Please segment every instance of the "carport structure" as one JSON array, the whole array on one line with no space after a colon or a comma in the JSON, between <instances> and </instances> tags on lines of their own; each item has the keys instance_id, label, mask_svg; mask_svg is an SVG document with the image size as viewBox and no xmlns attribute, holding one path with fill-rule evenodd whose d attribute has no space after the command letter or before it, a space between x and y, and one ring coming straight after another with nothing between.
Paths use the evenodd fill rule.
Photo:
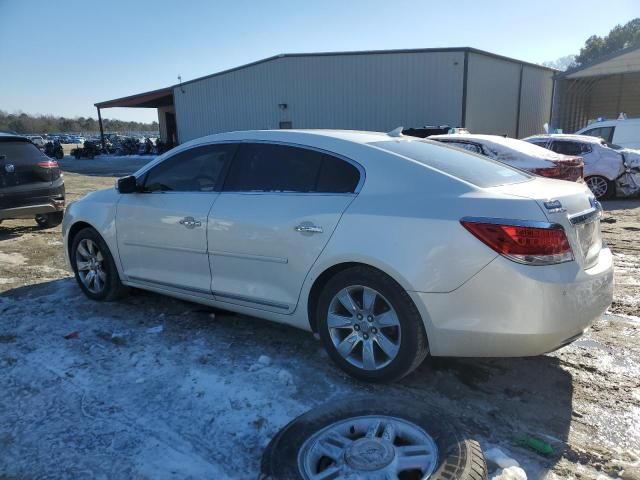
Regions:
<instances>
[{"instance_id":1,"label":"carport structure","mask_svg":"<svg viewBox=\"0 0 640 480\"><path fill-rule=\"evenodd\" d=\"M571 133L586 126L591 121L600 117L616 119L622 111L630 117L640 117L640 45L621 50L605 56L589 64L562 72L554 77L554 89L551 124L552 128L560 128L566 133Z\"/></svg>"},{"instance_id":2,"label":"carport structure","mask_svg":"<svg viewBox=\"0 0 640 480\"><path fill-rule=\"evenodd\" d=\"M102 143L104 147L104 132L101 114L101 109L117 107L134 108L154 108L158 109L159 122L161 131L160 134L163 141L169 141L176 145L177 135L173 95L173 87L168 87L160 89L115 99L94 104L97 109Z\"/></svg>"}]
</instances>

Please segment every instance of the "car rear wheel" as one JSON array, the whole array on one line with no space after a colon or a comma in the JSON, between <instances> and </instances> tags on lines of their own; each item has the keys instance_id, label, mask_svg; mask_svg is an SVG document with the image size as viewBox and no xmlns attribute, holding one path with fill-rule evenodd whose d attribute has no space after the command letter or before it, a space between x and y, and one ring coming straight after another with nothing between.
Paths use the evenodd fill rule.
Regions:
<instances>
[{"instance_id":1,"label":"car rear wheel","mask_svg":"<svg viewBox=\"0 0 640 480\"><path fill-rule=\"evenodd\" d=\"M100 235L93 228L85 228L74 237L70 253L70 257L76 280L86 296L94 300L103 301L112 301L127 293L127 288L121 283L115 263L106 244Z\"/></svg>"},{"instance_id":2,"label":"car rear wheel","mask_svg":"<svg viewBox=\"0 0 640 480\"><path fill-rule=\"evenodd\" d=\"M352 376L365 381L386 382L398 380L412 371L423 361L428 352L428 343L421 317L415 305L407 293L396 282L381 271L365 266L346 269L330 279L320 295L317 312L318 333L330 356L340 368Z\"/></svg>"},{"instance_id":3,"label":"car rear wheel","mask_svg":"<svg viewBox=\"0 0 640 480\"><path fill-rule=\"evenodd\" d=\"M51 228L60 225L62 222L64 213L62 211L58 212L43 214L39 214L35 216L35 220L38 225L43 228Z\"/></svg>"},{"instance_id":4,"label":"car rear wheel","mask_svg":"<svg viewBox=\"0 0 640 480\"><path fill-rule=\"evenodd\" d=\"M585 178L585 182L591 191L597 199L607 199L612 197L615 189L614 182L610 181L606 177L596 175Z\"/></svg>"},{"instance_id":5,"label":"car rear wheel","mask_svg":"<svg viewBox=\"0 0 640 480\"><path fill-rule=\"evenodd\" d=\"M407 480L427 478L431 480L482 480L487 478L487 466L479 444L474 440L467 438L439 412L422 403L401 398L357 397L337 400L305 413L288 424L271 440L262 457L260 480L302 479L306 480L335 479L396 479Z\"/></svg>"}]
</instances>

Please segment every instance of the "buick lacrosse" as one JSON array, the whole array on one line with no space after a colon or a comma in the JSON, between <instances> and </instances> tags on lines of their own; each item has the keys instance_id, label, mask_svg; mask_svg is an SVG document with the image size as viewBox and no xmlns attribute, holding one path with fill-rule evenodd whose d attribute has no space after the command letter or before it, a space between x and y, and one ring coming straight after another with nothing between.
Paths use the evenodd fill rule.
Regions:
<instances>
[{"instance_id":1,"label":"buick lacrosse","mask_svg":"<svg viewBox=\"0 0 640 480\"><path fill-rule=\"evenodd\" d=\"M438 143L392 133L287 130L235 132L208 136L182 145L161 156L131 176L118 180L116 188L92 193L68 207L63 224L65 252L81 290L92 300L114 300L132 286L317 332L332 359L341 369L362 380L393 381L415 369L426 356L530 356L552 351L576 339L611 304L613 287L612 254L602 241L600 231L600 206L585 185L538 177L478 155Z\"/></svg>"}]
</instances>

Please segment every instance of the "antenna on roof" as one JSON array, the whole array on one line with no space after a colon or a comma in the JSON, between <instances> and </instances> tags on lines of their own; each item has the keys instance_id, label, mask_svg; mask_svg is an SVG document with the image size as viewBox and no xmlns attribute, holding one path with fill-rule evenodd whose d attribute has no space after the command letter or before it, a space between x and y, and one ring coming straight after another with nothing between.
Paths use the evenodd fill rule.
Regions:
<instances>
[{"instance_id":1,"label":"antenna on roof","mask_svg":"<svg viewBox=\"0 0 640 480\"><path fill-rule=\"evenodd\" d=\"M177 77L179 81L179 85L180 89L183 94L185 93L184 87L182 85L182 80L181 75L178 75Z\"/></svg>"},{"instance_id":2,"label":"antenna on roof","mask_svg":"<svg viewBox=\"0 0 640 480\"><path fill-rule=\"evenodd\" d=\"M400 126L387 133L388 136L393 137L402 137L403 135L403 126Z\"/></svg>"}]
</instances>

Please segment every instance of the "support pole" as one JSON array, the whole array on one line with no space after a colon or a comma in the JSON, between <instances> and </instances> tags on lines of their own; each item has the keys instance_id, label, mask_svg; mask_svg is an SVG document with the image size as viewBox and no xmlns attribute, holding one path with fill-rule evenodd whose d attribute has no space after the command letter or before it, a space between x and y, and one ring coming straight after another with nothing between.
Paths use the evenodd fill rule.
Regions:
<instances>
[{"instance_id":1,"label":"support pole","mask_svg":"<svg viewBox=\"0 0 640 480\"><path fill-rule=\"evenodd\" d=\"M98 118L100 130L101 139L101 143L103 152L107 151L106 150L104 134L102 118L101 117L101 112L99 107L97 107Z\"/></svg>"}]
</instances>

